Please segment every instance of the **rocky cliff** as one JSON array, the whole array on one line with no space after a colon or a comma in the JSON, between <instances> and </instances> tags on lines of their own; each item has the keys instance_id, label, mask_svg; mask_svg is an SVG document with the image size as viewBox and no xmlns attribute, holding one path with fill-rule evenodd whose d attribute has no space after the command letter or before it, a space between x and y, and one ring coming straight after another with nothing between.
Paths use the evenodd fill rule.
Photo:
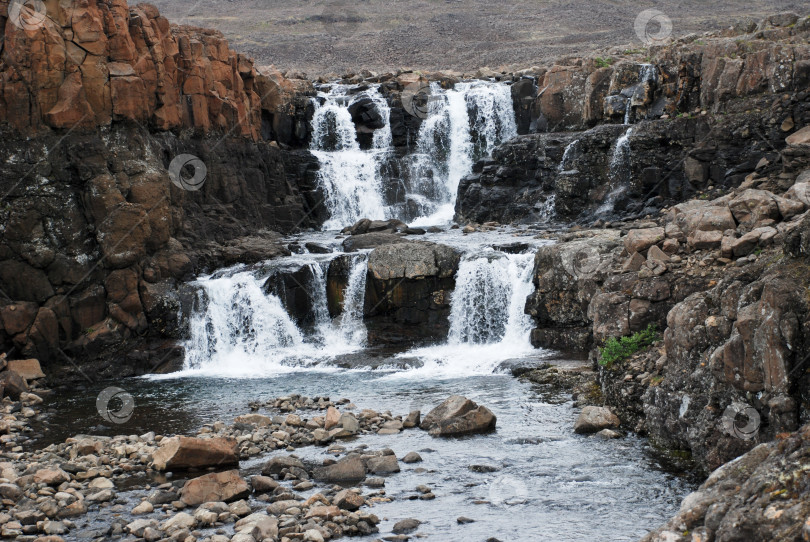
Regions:
<instances>
[{"instance_id":1,"label":"rocky cliff","mask_svg":"<svg viewBox=\"0 0 810 542\"><path fill-rule=\"evenodd\" d=\"M810 83L810 18L783 13L755 24L704 36L690 35L669 44L642 51L612 50L605 57L569 59L524 76L537 78L534 91L527 83L512 87L524 135L496 150L492 157L477 164L473 174L462 180L456 207L458 221L531 222L550 218L587 223L617 216L644 216L660 208L666 202L687 200L706 188L734 188L756 169L769 168L795 174L809 165L807 151L786 145L786 139L810 122L806 93Z\"/></svg>"},{"instance_id":2,"label":"rocky cliff","mask_svg":"<svg viewBox=\"0 0 810 542\"><path fill-rule=\"evenodd\" d=\"M157 356L152 348L166 349L178 335L177 311L180 301L176 284L196 272L239 262L252 262L286 252L276 233L314 225L313 208L319 202L311 184L313 163L308 153L282 150L299 146L307 139L310 83L287 79L272 68L256 68L250 59L231 50L217 31L172 25L147 3L129 7L123 0L79 2L44 2L42 12L22 13L0 1L0 153L5 163L0 175L2 230L0 234L0 342L16 356L32 356L60 366L98 362L84 372L119 376L150 371L178 352L171 348Z\"/></svg>"}]
</instances>

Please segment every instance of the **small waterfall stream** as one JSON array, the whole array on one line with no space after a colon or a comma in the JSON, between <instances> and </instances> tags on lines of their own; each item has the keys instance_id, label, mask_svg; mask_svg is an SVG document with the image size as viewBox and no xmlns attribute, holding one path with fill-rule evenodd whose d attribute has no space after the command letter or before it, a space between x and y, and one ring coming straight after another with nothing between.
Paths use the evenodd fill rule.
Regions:
<instances>
[{"instance_id":1,"label":"small waterfall stream","mask_svg":"<svg viewBox=\"0 0 810 542\"><path fill-rule=\"evenodd\" d=\"M320 93L324 103L314 99L315 111L312 122L313 132L310 151L318 158L320 164L319 181L325 193L325 205L331 218L324 224L324 229L339 229L362 218L385 219L389 212L383 201L381 174L382 163L390 149L391 139L390 117L386 101L375 88L352 96L348 95L348 87L336 85L327 93ZM348 108L352 102L367 95L384 114L385 127L375 131L372 150L362 150L358 141L355 126Z\"/></svg>"}]
</instances>

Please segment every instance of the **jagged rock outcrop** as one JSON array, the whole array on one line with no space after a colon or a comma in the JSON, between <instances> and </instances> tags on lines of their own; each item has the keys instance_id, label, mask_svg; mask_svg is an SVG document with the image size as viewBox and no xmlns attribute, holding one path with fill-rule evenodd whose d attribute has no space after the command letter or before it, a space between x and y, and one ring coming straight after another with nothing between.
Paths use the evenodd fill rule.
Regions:
<instances>
[{"instance_id":1,"label":"jagged rock outcrop","mask_svg":"<svg viewBox=\"0 0 810 542\"><path fill-rule=\"evenodd\" d=\"M312 85L287 79L271 68L255 69L251 60L230 50L220 33L170 24L149 4L128 7L123 0L44 3L48 16L39 24L21 26L7 15L7 2L0 3L0 135L4 167L0 175L2 231L0 235L0 276L5 294L1 302L0 343L16 357L37 357L47 366L65 355L82 360L88 374L121 376L149 371L180 354L166 339L177 339L182 331L177 312L185 297L179 283L198 271L239 263L251 263L290 252L280 244L278 234L317 224L313 159L306 151L282 151L281 146L299 145L308 138L306 116Z\"/></svg>"},{"instance_id":2,"label":"jagged rock outcrop","mask_svg":"<svg viewBox=\"0 0 810 542\"><path fill-rule=\"evenodd\" d=\"M736 540L806 540L810 534L810 502L807 498L807 485L805 473L810 466L809 452L810 444L810 427L805 426L797 432L781 436L775 441L759 445L741 457L722 466L712 473L699 489L684 499L677 515L663 526L646 536L642 542L685 542L697 540L731 541Z\"/></svg>"},{"instance_id":3,"label":"jagged rock outcrop","mask_svg":"<svg viewBox=\"0 0 810 542\"><path fill-rule=\"evenodd\" d=\"M806 92L810 81L810 49L805 40L810 31L810 18L793 16L794 23L785 27L782 19L769 19L748 33L743 29L701 40L692 35L670 45L652 47L649 64L623 58L610 66L601 66L592 59L583 59L570 66L555 66L546 71L533 107L532 129L542 133L527 135L500 146L490 158L477 163L472 174L461 181L456 208L456 220L482 223L493 220L504 223L556 218L591 223L595 218L609 218L614 215L644 217L669 202L685 201L708 187L738 187L749 174L781 169L794 174L810 165L810 152L799 132L810 123ZM610 123L636 122L630 130ZM558 133L565 130L586 130L575 133ZM626 138L617 149L622 133Z\"/></svg>"}]
</instances>

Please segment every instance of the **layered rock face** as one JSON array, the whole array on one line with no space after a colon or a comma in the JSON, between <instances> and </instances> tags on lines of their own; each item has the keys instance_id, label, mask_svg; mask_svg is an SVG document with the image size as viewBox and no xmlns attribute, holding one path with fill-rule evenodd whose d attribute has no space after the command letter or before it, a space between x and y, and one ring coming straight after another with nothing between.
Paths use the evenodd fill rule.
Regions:
<instances>
[{"instance_id":1,"label":"layered rock face","mask_svg":"<svg viewBox=\"0 0 810 542\"><path fill-rule=\"evenodd\" d=\"M364 303L364 311L371 344L412 344L416 342L432 341L436 342L446 339L449 330L450 296L455 286L455 278L461 255L452 247L422 242L406 242L379 247L370 254L368 266L369 270Z\"/></svg>"},{"instance_id":2,"label":"layered rock face","mask_svg":"<svg viewBox=\"0 0 810 542\"><path fill-rule=\"evenodd\" d=\"M307 138L306 111L312 91L310 83L288 80L272 69L256 69L249 59L232 51L218 32L170 25L151 5L93 1L67 3L46 2L47 17L22 21L9 16L5 2L0 8L0 26L3 30L0 63L0 150L5 166L0 174L3 230L0 234L0 279L4 290L0 308L0 341L18 357L37 357L46 364L72 356L92 365L86 372L120 376L152 370L179 353L164 341L179 337L178 310L184 298L178 282L201 270L242 262L250 263L289 252L273 233L315 225L310 206L313 163L308 153L284 152L279 146L298 145ZM152 349L165 349L158 357Z\"/></svg>"},{"instance_id":3,"label":"layered rock face","mask_svg":"<svg viewBox=\"0 0 810 542\"><path fill-rule=\"evenodd\" d=\"M523 136L500 147L461 182L456 209L458 220L482 223L493 220L505 223L552 218L593 222L594 211L610 203L600 214L647 215L667 201L682 201L709 187L736 187L753 171L781 166L795 173L810 164L799 130L810 122L806 93L810 80L810 48L805 41L810 29L810 18L792 15L773 17L752 28L740 28L698 41L697 36L686 37L672 45L651 47L649 60L621 59L606 68L604 59L578 59L570 65L556 65L540 74L537 97L523 96L520 103L530 103L529 129L540 133ZM632 129L604 124L635 123ZM625 134L624 148L617 147L620 134Z\"/></svg>"}]
</instances>

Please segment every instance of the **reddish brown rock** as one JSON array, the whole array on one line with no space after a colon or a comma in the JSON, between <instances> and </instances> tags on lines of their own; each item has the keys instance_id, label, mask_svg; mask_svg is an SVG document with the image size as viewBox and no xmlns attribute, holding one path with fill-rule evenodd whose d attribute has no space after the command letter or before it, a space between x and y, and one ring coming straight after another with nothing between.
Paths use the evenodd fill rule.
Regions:
<instances>
[{"instance_id":1,"label":"reddish brown rock","mask_svg":"<svg viewBox=\"0 0 810 542\"><path fill-rule=\"evenodd\" d=\"M208 474L188 481L181 490L181 501L190 506L196 506L208 502L229 502L247 497L250 493L250 488L248 484L239 474L237 470L228 471Z\"/></svg>"},{"instance_id":2,"label":"reddish brown rock","mask_svg":"<svg viewBox=\"0 0 810 542\"><path fill-rule=\"evenodd\" d=\"M168 470L230 465L238 464L237 440L229 438L213 438L207 439L179 436L165 439L158 450L153 453L153 465L158 470Z\"/></svg>"},{"instance_id":3,"label":"reddish brown rock","mask_svg":"<svg viewBox=\"0 0 810 542\"><path fill-rule=\"evenodd\" d=\"M7 333L11 335L15 335L28 329L33 322L37 314L38 308L37 304L32 302L20 302L0 308L0 318Z\"/></svg>"},{"instance_id":4,"label":"reddish brown rock","mask_svg":"<svg viewBox=\"0 0 810 542\"><path fill-rule=\"evenodd\" d=\"M39 364L39 360L31 358L33 359L14 359L8 362L8 370L16 373L27 380L34 380L38 378L45 378L45 373L42 372L42 368Z\"/></svg>"}]
</instances>

